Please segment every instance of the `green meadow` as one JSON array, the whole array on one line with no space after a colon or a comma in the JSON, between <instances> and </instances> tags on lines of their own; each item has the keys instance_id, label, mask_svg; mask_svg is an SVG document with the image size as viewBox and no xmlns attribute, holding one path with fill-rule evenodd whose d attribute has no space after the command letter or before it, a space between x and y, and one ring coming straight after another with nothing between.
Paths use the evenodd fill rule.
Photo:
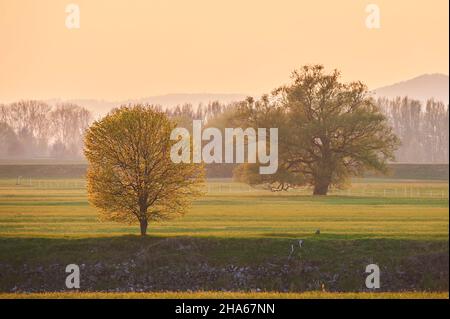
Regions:
<instances>
[{"instance_id":1,"label":"green meadow","mask_svg":"<svg viewBox=\"0 0 450 319\"><path fill-rule=\"evenodd\" d=\"M175 220L151 224L149 230L151 236L202 236L248 238L284 238L311 237L318 228L322 233L315 239L364 239L371 238L444 240L448 238L448 182L424 182L412 181L407 183L370 181L358 181L348 190L335 190L327 197L315 197L307 195L311 191L306 189L277 193L250 188L246 185L225 180L215 180L205 185L206 195L194 203L188 214ZM99 236L116 236L138 234L138 226L97 221L97 211L88 202L83 180L32 180L30 185L26 179L19 186L15 180L0 180L0 237L30 237L77 238Z\"/></svg>"},{"instance_id":2,"label":"green meadow","mask_svg":"<svg viewBox=\"0 0 450 319\"><path fill-rule=\"evenodd\" d=\"M150 291L160 297L170 292L205 291L213 297L218 292L253 294L264 293L291 293L298 298L309 297L301 293L351 293L346 297L353 298L352 293L369 293L364 284L366 264L375 263L380 266L382 287L380 291L392 293L384 296L395 298L410 292L439 292L433 297L439 297L448 292L448 248L449 224L448 181L356 179L348 190L334 190L327 197L312 197L308 188L275 193L222 179L210 180L205 186L205 196L195 201L188 214L175 220L150 224L148 236L140 239L138 226L98 221L96 209L88 204L84 181L80 179L24 179L0 179L0 293L37 293L37 297L67 297L46 293L64 291L65 265L72 263L84 265L86 275L82 280L81 292L119 292L123 294Z\"/></svg>"}]
</instances>

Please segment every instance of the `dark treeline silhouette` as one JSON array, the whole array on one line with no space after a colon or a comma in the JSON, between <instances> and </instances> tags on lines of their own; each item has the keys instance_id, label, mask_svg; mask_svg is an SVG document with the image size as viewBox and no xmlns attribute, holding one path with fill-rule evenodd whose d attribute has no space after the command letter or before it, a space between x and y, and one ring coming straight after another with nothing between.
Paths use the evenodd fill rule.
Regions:
<instances>
[{"instance_id":1,"label":"dark treeline silhouette","mask_svg":"<svg viewBox=\"0 0 450 319\"><path fill-rule=\"evenodd\" d=\"M77 159L82 158L83 138L84 132L91 122L92 116L90 112L86 109L77 105L71 104L59 104L53 107L43 102L31 100L17 102L6 105L0 105L0 158L6 159L11 158L42 158Z\"/></svg>"},{"instance_id":2,"label":"dark treeline silhouette","mask_svg":"<svg viewBox=\"0 0 450 319\"><path fill-rule=\"evenodd\" d=\"M0 158L4 159L13 158L21 158L25 159L38 158L77 159L83 158L83 133L92 121L92 114L86 109L80 106L72 104L59 104L55 106L51 106L43 102L31 100L18 102L0 106ZM448 163L449 155L449 108L441 102L428 100L425 105L417 100L399 97L395 99L380 98L376 101L388 118L396 134L400 139L402 144L396 152L396 161L403 163ZM165 109L160 106L156 107L164 111L172 118L176 118L180 126L190 128L194 119L201 119L207 125L222 127L229 125L227 121L227 114L232 114L234 109L239 103L226 104L215 101L207 104L201 104L195 107L191 104L183 104L171 109ZM214 176L218 177L231 176L235 164L208 164L208 176Z\"/></svg>"}]
</instances>

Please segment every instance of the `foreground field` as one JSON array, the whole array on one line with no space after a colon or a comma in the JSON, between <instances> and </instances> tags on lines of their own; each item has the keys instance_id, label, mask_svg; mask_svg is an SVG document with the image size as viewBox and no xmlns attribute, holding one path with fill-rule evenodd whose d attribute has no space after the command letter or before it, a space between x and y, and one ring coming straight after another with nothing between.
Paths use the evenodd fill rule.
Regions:
<instances>
[{"instance_id":1,"label":"foreground field","mask_svg":"<svg viewBox=\"0 0 450 319\"><path fill-rule=\"evenodd\" d=\"M246 292L213 292L169 292L147 293L52 293L37 293L21 294L17 293L3 294L0 293L0 299L448 299L450 294L446 293L407 292L401 293L344 293L314 292L294 293L262 292L258 293Z\"/></svg>"},{"instance_id":2,"label":"foreground field","mask_svg":"<svg viewBox=\"0 0 450 319\"><path fill-rule=\"evenodd\" d=\"M259 190L246 191L246 185L224 181L218 181L207 184L208 195L197 201L187 215L182 218L149 226L149 235L164 236L201 236L274 238L294 238L311 235L318 229L322 230L321 238L345 238L448 239L448 183L440 182L393 181L389 182L358 181L350 190L341 191L342 194L318 198L307 195L307 191L303 190L280 194ZM83 180L57 180L33 181L31 187L24 180L21 185L15 185L16 180L0 180L0 236L17 237L84 237L139 234L138 226L113 223L101 223L97 221L97 212L87 202ZM398 196L382 196L397 192Z\"/></svg>"},{"instance_id":3,"label":"foreground field","mask_svg":"<svg viewBox=\"0 0 450 319\"><path fill-rule=\"evenodd\" d=\"M72 263L79 265L81 270L81 290L86 293L101 291L109 292L218 291L272 291L297 293L306 291L365 292L365 267L374 262L381 268L381 291L401 293L384 296L399 297L406 291L448 291L449 247L448 182L440 182L360 180L348 191L337 191L333 195L319 198L306 195L306 190L280 194L259 190L249 190L247 186L222 180L208 183L208 195L197 201L185 217L172 221L150 225L148 238L139 238L137 226L98 222L95 209L88 205L83 180L22 180L18 186L16 180L0 180L0 292L59 292L65 290L65 266ZM306 294L294 298L308 298ZM303 241L302 247L297 243Z\"/></svg>"}]
</instances>

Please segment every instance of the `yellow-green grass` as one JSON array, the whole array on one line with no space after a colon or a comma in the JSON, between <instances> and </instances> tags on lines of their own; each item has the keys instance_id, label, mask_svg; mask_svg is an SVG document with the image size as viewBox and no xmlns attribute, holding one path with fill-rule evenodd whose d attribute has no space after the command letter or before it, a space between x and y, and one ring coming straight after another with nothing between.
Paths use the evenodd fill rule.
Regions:
<instances>
[{"instance_id":1,"label":"yellow-green grass","mask_svg":"<svg viewBox=\"0 0 450 319\"><path fill-rule=\"evenodd\" d=\"M303 201L273 201L258 199L259 203L250 204L251 198L247 201L235 198L221 199L199 201L185 217L171 221L149 225L149 234L160 236L209 236L232 237L303 237L313 235L317 229L321 229L321 238L329 238L333 236L337 238L351 237L356 238L383 238L444 239L448 238L448 209L440 207L405 205L332 205ZM131 226L108 222L98 222L95 210L85 205L70 205L52 206L0 206L0 236L23 236L32 237L75 236L75 237L138 234L139 230L135 224Z\"/></svg>"},{"instance_id":2,"label":"yellow-green grass","mask_svg":"<svg viewBox=\"0 0 450 319\"><path fill-rule=\"evenodd\" d=\"M337 237L366 238L402 238L425 239L444 239L448 237L448 198L424 197L425 198L409 197L338 196L333 195L318 198L293 192L285 193L274 193L266 191L244 192L225 192L219 193L210 193L196 201L186 216L170 221L150 225L149 233L158 236L209 236L232 237L307 237L320 228L322 234L321 238ZM98 222L96 210L88 204L85 189L81 187L73 188L45 188L16 185L14 180L0 180L0 236L32 236L44 237L73 236L77 237L134 234L138 234L138 226ZM413 186L424 194L431 189L436 193L448 191L448 183L413 182ZM394 183L368 184L375 188L401 189L411 184ZM223 181L216 181L209 184L212 188L236 189L236 184ZM47 181L63 185L69 185L83 182L75 180L64 180L60 181ZM356 183L353 189L355 193L360 185L365 189L367 183Z\"/></svg>"},{"instance_id":3,"label":"yellow-green grass","mask_svg":"<svg viewBox=\"0 0 450 319\"><path fill-rule=\"evenodd\" d=\"M311 248L315 242L330 241L360 240L367 249L374 249L380 243L367 240L383 240L383 244L399 250L400 254L408 250L401 250L406 240L429 242L436 241L448 243L449 220L448 199L434 198L394 198L351 196L338 196L316 197L287 193L260 192L254 193L232 193L210 194L196 201L186 216L169 221L149 224L149 235L153 238L180 237L225 239L230 251L223 251L220 257L227 258L227 254L235 254L241 239L248 243L252 240L265 240L268 244L267 255L283 255L287 253L282 247L294 239L307 239ZM126 236L139 234L138 226L107 222L99 222L96 209L88 204L85 188L64 189L44 189L35 187L17 186L10 180L2 180L3 184L0 188L0 243L5 249L0 254L4 258L26 258L25 251L34 245L28 239L34 239L33 243L37 246L38 239L53 239L49 243L64 246L68 243L87 243L95 246L94 238L105 239L116 237L123 247L129 244ZM438 183L415 183L416 187L429 188L448 188L448 184ZM217 180L210 183L225 185L229 182L231 188L235 184L228 181ZM44 252L48 244L39 246L36 254ZM314 234L320 228L320 236ZM67 180L69 184L75 181Z\"/></svg>"},{"instance_id":4,"label":"yellow-green grass","mask_svg":"<svg viewBox=\"0 0 450 319\"><path fill-rule=\"evenodd\" d=\"M376 208L368 207L364 209L344 206L340 207L341 211L335 208L319 208L305 205L302 212L278 209L276 217L271 213L272 205L267 204L263 207L245 208L241 206L242 211L239 215L229 208L206 205L202 207L196 207L186 217L174 221L149 225L149 234L160 236L210 236L233 237L303 237L312 235L317 229L321 229L321 238L339 237L366 238L385 238L444 239L448 237L448 210L437 208L414 208L414 213L411 213L411 207L388 208ZM96 221L96 214L89 209L77 207L56 207L43 206L39 207L27 207L25 211L20 211L20 207L10 207L8 212L0 212L0 236L33 236L42 237L65 236L94 236L138 234L137 226L129 226L113 223L101 223Z\"/></svg>"},{"instance_id":5,"label":"yellow-green grass","mask_svg":"<svg viewBox=\"0 0 450 319\"><path fill-rule=\"evenodd\" d=\"M225 180L215 180L207 186L214 190L195 202L186 216L175 220L150 224L148 239L140 240L138 226L98 221L97 211L89 205L83 180L48 180L29 185L16 185L16 180L0 180L0 262L17 266L80 263L94 264L98 262L119 263L145 249L163 263L167 261L171 266L188 261L196 263L196 257L188 255L193 252L210 265L255 265L287 259L292 240L304 239L306 243L299 257L311 264L320 263L320 272L344 271L347 279L339 287L346 291L360 288L360 278L353 280L347 265L353 272L373 260L394 269L397 264L406 263L403 269L425 274L417 280L420 290L433 291L447 290L448 284L443 283L438 272L428 279L424 264L415 270L410 258L417 258L421 264L430 253L437 257L448 254L449 219L448 200L448 183L409 181L376 181L358 180L352 187L352 192L324 197L315 197L298 192L274 193L262 190L243 191L247 186ZM366 297L407 298L434 298L443 294L396 293L390 294L361 295ZM118 294L116 298L176 298L177 293ZM397 189L397 196L367 195L357 191L369 189ZM356 298L360 295L310 293L306 294L293 294L294 298L307 298L316 294L328 298ZM195 248L181 255L176 241L166 243L165 239L177 239ZM22 280L20 272L3 285L9 289L14 286L14 280ZM232 298L217 292L205 292L211 298ZM406 196L400 191L405 188L419 190ZM436 194L445 192L445 196L425 196L430 190ZM95 295L91 297L108 297L110 293ZM89 293L72 296L89 297ZM278 287L280 283L274 282L272 287ZM267 291L273 283L266 283ZM320 235L314 234L320 228ZM49 294L50 298L60 296Z\"/></svg>"},{"instance_id":6,"label":"yellow-green grass","mask_svg":"<svg viewBox=\"0 0 450 319\"><path fill-rule=\"evenodd\" d=\"M403 292L393 293L389 292L375 293L366 293L368 292L354 293L325 292L317 291L298 293L260 292L227 292L205 291L199 292L162 292L140 293L115 293L93 292L64 292L42 293L0 293L0 299L449 299L449 292Z\"/></svg>"}]
</instances>

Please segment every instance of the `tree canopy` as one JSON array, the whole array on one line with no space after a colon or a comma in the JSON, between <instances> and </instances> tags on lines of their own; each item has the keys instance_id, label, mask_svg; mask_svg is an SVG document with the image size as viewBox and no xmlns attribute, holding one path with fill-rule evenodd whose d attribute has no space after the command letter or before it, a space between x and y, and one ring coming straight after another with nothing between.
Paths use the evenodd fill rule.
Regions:
<instances>
[{"instance_id":1,"label":"tree canopy","mask_svg":"<svg viewBox=\"0 0 450 319\"><path fill-rule=\"evenodd\" d=\"M326 195L331 185L341 186L352 176L361 175L366 169L385 173L387 161L394 159L394 153L400 142L374 100L369 95L366 87L362 82L340 83L340 73L336 70L327 75L322 65L306 66L292 74L292 83L275 90L271 96L263 96L260 102L249 98L239 106L236 116L240 121L254 127L279 127L279 171L272 176L259 177L255 175L251 165L246 165L238 170L238 177L251 183L268 182L282 189L292 186L308 184L314 186L314 195Z\"/></svg>"},{"instance_id":2,"label":"tree canopy","mask_svg":"<svg viewBox=\"0 0 450 319\"><path fill-rule=\"evenodd\" d=\"M101 218L107 220L130 223L139 222L141 235L145 235L149 221L157 221L164 220L184 214L194 198L200 195L204 174L203 166L198 164L181 163L177 164L173 163L170 158L171 146L177 142L170 139L171 131L176 127L176 123L168 118L166 114L150 106L137 105L119 107L100 120L95 122L87 131L85 138L85 154L89 163L87 176L89 201L100 210Z\"/></svg>"}]
</instances>

